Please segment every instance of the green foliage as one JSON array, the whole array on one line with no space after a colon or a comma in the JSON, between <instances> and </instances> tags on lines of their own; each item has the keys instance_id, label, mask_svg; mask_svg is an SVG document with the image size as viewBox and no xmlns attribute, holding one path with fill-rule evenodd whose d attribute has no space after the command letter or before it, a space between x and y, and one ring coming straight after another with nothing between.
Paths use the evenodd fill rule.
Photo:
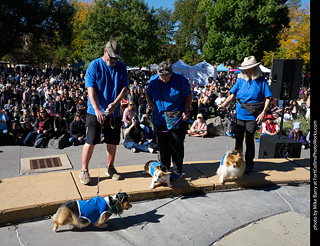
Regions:
<instances>
[{"instance_id":1,"label":"green foliage","mask_svg":"<svg viewBox=\"0 0 320 246\"><path fill-rule=\"evenodd\" d=\"M283 135L284 135L288 136L290 132L293 128L294 121L295 122L300 122L300 129L302 132L304 137L306 137L307 134L310 130L310 121L303 117L298 117L296 120L283 122Z\"/></svg>"},{"instance_id":2,"label":"green foliage","mask_svg":"<svg viewBox=\"0 0 320 246\"><path fill-rule=\"evenodd\" d=\"M148 7L143 0L97 0L94 5L89 11L84 24L85 29L82 33L82 36L85 41L82 57L86 64L102 55L106 43L110 40L116 40L121 44L122 59L126 64L131 66L140 65L140 66L149 64L158 54L157 23L153 9L149 10Z\"/></svg>"},{"instance_id":3,"label":"green foliage","mask_svg":"<svg viewBox=\"0 0 320 246\"><path fill-rule=\"evenodd\" d=\"M55 49L64 45L66 49L70 49L72 32L71 23L71 19L74 13L74 7L66 0L11 0L9 1L0 1L0 11L1 15L0 22L0 49L0 57L6 54L11 54L12 60L18 62L24 62L35 63L39 62L43 63L47 62L51 63L54 59ZM27 61L20 58L26 59L28 57Z\"/></svg>"},{"instance_id":4,"label":"green foliage","mask_svg":"<svg viewBox=\"0 0 320 246\"><path fill-rule=\"evenodd\" d=\"M188 61L184 60L186 62L190 64L195 64L203 60L199 58L203 51L204 45L206 41L208 33L208 30L206 26L206 17L204 12L198 10L201 0L176 0L174 4L174 8L173 17L176 20L178 29L176 31L174 35L174 40L176 44L180 49L180 58L183 59L187 58Z\"/></svg>"},{"instance_id":5,"label":"green foliage","mask_svg":"<svg viewBox=\"0 0 320 246\"><path fill-rule=\"evenodd\" d=\"M176 46L172 44L173 40L173 37L175 32L176 22L173 17L172 10L167 8L160 7L160 8L155 10L155 15L157 22L158 27L157 30L157 35L159 43L159 46L158 59L156 62L158 63L165 60L178 60L178 50Z\"/></svg>"},{"instance_id":6,"label":"green foliage","mask_svg":"<svg viewBox=\"0 0 320 246\"><path fill-rule=\"evenodd\" d=\"M288 14L288 8L284 4L286 0L217 0L213 3L209 0L203 0L199 8L202 11L206 11L207 25L209 30L208 37L204 52L204 59L212 63L230 61L237 62L241 62L245 56L254 55L259 61L263 56L263 51L275 49L278 45L277 35L284 26L288 26L289 21Z\"/></svg>"}]
</instances>

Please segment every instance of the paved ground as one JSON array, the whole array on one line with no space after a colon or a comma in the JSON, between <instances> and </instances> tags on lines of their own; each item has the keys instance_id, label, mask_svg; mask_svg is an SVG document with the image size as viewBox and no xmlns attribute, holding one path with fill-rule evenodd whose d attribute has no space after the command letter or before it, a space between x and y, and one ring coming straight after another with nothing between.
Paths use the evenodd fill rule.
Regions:
<instances>
[{"instance_id":1,"label":"paved ground","mask_svg":"<svg viewBox=\"0 0 320 246\"><path fill-rule=\"evenodd\" d=\"M197 196L184 196L133 203L133 208L125 212L122 220L115 216L110 219L108 228L101 230L91 227L84 230L70 230L69 226L61 227L58 233L52 232L53 222L45 218L38 220L0 228L0 245L64 245L68 244L79 245L188 245L244 245L309 245L310 223L310 188L307 184L298 186L279 186L263 189L251 189L209 193ZM13 177L19 177L20 158L33 157L60 154L67 154L75 170L79 170L81 166L81 158L82 146L70 147L63 150L38 149L16 146L1 146L0 151L0 180ZM195 161L220 160L226 150L226 145L224 137L207 138L193 138L187 137L185 145L185 161ZM157 158L157 154L141 153L133 153L120 145L117 153L116 162L117 166L141 165L148 160ZM97 145L90 167L92 169L105 165L100 159L105 159L105 149L104 145ZM302 150L300 158L310 158L310 150ZM230 147L234 147L234 139L227 138ZM258 143L256 143L256 158L258 155Z\"/></svg>"},{"instance_id":2,"label":"paved ground","mask_svg":"<svg viewBox=\"0 0 320 246\"><path fill-rule=\"evenodd\" d=\"M118 245L202 245L235 245L239 246L258 245L309 245L310 222L309 217L309 199L310 189L309 185L302 185L297 187L289 186L274 187L256 190L243 190L209 193L198 196L185 196L133 203L133 207L123 214L123 220L114 215L110 220L108 227L102 230L91 227L81 230L72 230L69 226L61 227L57 233L52 232L53 223L50 219L44 219L7 227L0 228L0 245L19 245L18 240L25 245Z\"/></svg>"},{"instance_id":3,"label":"paved ground","mask_svg":"<svg viewBox=\"0 0 320 246\"><path fill-rule=\"evenodd\" d=\"M0 146L0 167L1 165L0 179L15 177L19 177L20 163L20 158L37 157L52 155L66 154L73 166L74 170L81 170L81 164L82 146L72 146L61 150L47 149L36 149L31 147L17 146ZM185 143L185 155L184 162L195 161L220 160L227 149L224 136L211 138L202 138L188 137L187 135ZM125 149L123 145L119 145L117 149L116 162L116 166L140 165L143 164L148 160L157 159L157 154L143 153L133 153L129 150ZM106 166L106 158L105 145L98 144L95 149L89 168L91 169L98 168L100 163L102 167ZM305 150L301 150L301 158L310 158L310 149ZM233 148L235 144L235 139L227 137L229 148ZM255 143L256 147L256 158L258 158L259 147L259 143Z\"/></svg>"}]
</instances>

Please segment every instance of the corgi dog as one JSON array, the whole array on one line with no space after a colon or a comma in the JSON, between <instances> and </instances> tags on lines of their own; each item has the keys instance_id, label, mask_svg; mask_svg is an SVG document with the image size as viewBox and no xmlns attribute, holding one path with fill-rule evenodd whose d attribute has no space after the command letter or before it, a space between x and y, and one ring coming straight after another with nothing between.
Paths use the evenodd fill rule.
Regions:
<instances>
[{"instance_id":1,"label":"corgi dog","mask_svg":"<svg viewBox=\"0 0 320 246\"><path fill-rule=\"evenodd\" d=\"M225 180L229 177L231 177L233 181L236 177L241 177L243 174L245 170L245 161L244 161L242 153L235 150L231 150L226 153L223 157L220 163L220 165L216 172L220 177L220 183L223 184Z\"/></svg>"},{"instance_id":2,"label":"corgi dog","mask_svg":"<svg viewBox=\"0 0 320 246\"><path fill-rule=\"evenodd\" d=\"M155 185L155 184L160 183L158 184L162 184L166 183L170 189L172 186L170 182L170 172L167 171L167 167L162 164L162 163L155 161L149 161L145 164L143 174L148 173L152 176L152 180L151 182L150 189L154 189Z\"/></svg>"},{"instance_id":3,"label":"corgi dog","mask_svg":"<svg viewBox=\"0 0 320 246\"><path fill-rule=\"evenodd\" d=\"M117 214L121 217L120 215L124 210L132 207L129 200L129 195L123 192L119 192L113 196L109 196L104 198L97 196L89 200L85 201L69 201L61 205L57 211L52 217L54 224L53 231L56 231L60 225L72 225L79 228L87 227L91 222L95 227L103 228L107 226L106 222L112 214Z\"/></svg>"}]
</instances>

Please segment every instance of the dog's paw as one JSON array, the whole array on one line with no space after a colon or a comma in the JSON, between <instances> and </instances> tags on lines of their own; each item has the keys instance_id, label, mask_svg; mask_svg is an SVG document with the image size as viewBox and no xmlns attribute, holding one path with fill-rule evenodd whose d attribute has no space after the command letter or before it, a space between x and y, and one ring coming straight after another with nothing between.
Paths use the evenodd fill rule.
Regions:
<instances>
[{"instance_id":1,"label":"dog's paw","mask_svg":"<svg viewBox=\"0 0 320 246\"><path fill-rule=\"evenodd\" d=\"M106 223L103 224L98 226L100 228L104 228L108 227L108 224Z\"/></svg>"}]
</instances>

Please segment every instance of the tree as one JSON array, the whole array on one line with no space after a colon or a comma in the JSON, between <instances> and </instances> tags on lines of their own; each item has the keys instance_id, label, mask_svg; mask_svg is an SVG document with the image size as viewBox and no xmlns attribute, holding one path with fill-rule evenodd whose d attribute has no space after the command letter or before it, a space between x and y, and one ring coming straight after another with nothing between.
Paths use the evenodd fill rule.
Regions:
<instances>
[{"instance_id":1,"label":"tree","mask_svg":"<svg viewBox=\"0 0 320 246\"><path fill-rule=\"evenodd\" d=\"M78 62L82 60L81 55L82 52L85 45L85 41L83 38L82 32L83 32L85 28L85 24L88 14L89 10L93 7L93 3L92 1L88 2L86 1L70 0L75 10L72 21L71 22L73 29L72 37L71 52L71 59L76 61Z\"/></svg>"},{"instance_id":2,"label":"tree","mask_svg":"<svg viewBox=\"0 0 320 246\"><path fill-rule=\"evenodd\" d=\"M0 44L0 57L9 53L13 61L19 62L40 63L48 62L52 63L55 59L57 64L66 65L66 51L70 49L72 33L71 23L71 19L74 13L73 6L66 0L14 0L10 1L0 1L0 11L1 15L0 22L1 29L0 30L1 39ZM27 56L29 60L22 60L26 58ZM24 52L29 55L23 55Z\"/></svg>"},{"instance_id":3,"label":"tree","mask_svg":"<svg viewBox=\"0 0 320 246\"><path fill-rule=\"evenodd\" d=\"M159 43L159 48L158 59L155 63L160 63L161 61L168 60L172 60L176 53L176 59L175 57L176 60L178 56L178 52L176 48L173 44L173 38L175 31L176 26L176 22L173 17L172 14L172 10L168 8L165 8L161 7L157 9L156 8L155 16L157 21L158 27L157 36Z\"/></svg>"},{"instance_id":4,"label":"tree","mask_svg":"<svg viewBox=\"0 0 320 246\"><path fill-rule=\"evenodd\" d=\"M228 62L233 65L242 61L244 57L251 55L255 56L257 60L262 60L264 50L275 50L278 46L277 34L285 27L289 25L288 8L285 4L286 0L215 0L212 4L212 0L203 0L200 5L200 10L206 12L207 26L209 30L207 42L204 48L204 59L212 63L219 62Z\"/></svg>"},{"instance_id":5,"label":"tree","mask_svg":"<svg viewBox=\"0 0 320 246\"><path fill-rule=\"evenodd\" d=\"M272 62L272 58L277 59L303 59L304 61L306 71L309 71L310 67L310 6L306 5L303 9L299 1L289 1L290 20L289 27L284 29L279 33L278 37L280 46L277 50L273 51L265 51L263 61L266 65L271 66Z\"/></svg>"},{"instance_id":6,"label":"tree","mask_svg":"<svg viewBox=\"0 0 320 246\"><path fill-rule=\"evenodd\" d=\"M208 32L206 25L206 19L204 11L198 11L199 4L202 0L176 0L174 4L174 8L173 17L177 22L177 26L178 28L175 32L174 36L174 40L177 46L179 46L180 52L180 57L186 62L190 64L195 64L199 62L200 55L203 51L204 45L206 41Z\"/></svg>"},{"instance_id":7,"label":"tree","mask_svg":"<svg viewBox=\"0 0 320 246\"><path fill-rule=\"evenodd\" d=\"M24 44L23 35L28 34L40 31L46 23L45 23L48 7L47 9L48 4L46 4L41 0L11 0L9 1L0 1L0 37L1 35L0 44L0 57L1 57L12 52L17 48L21 48Z\"/></svg>"},{"instance_id":8,"label":"tree","mask_svg":"<svg viewBox=\"0 0 320 246\"><path fill-rule=\"evenodd\" d=\"M121 44L122 59L128 65L138 65L140 66L149 64L156 59L159 45L157 35L157 22L154 14L155 12L153 8L150 10L143 0L96 0L94 5L89 11L85 23L85 29L82 33L82 39L86 41L82 53L82 57L86 64L102 55L106 43L110 40L116 40Z\"/></svg>"}]
</instances>

